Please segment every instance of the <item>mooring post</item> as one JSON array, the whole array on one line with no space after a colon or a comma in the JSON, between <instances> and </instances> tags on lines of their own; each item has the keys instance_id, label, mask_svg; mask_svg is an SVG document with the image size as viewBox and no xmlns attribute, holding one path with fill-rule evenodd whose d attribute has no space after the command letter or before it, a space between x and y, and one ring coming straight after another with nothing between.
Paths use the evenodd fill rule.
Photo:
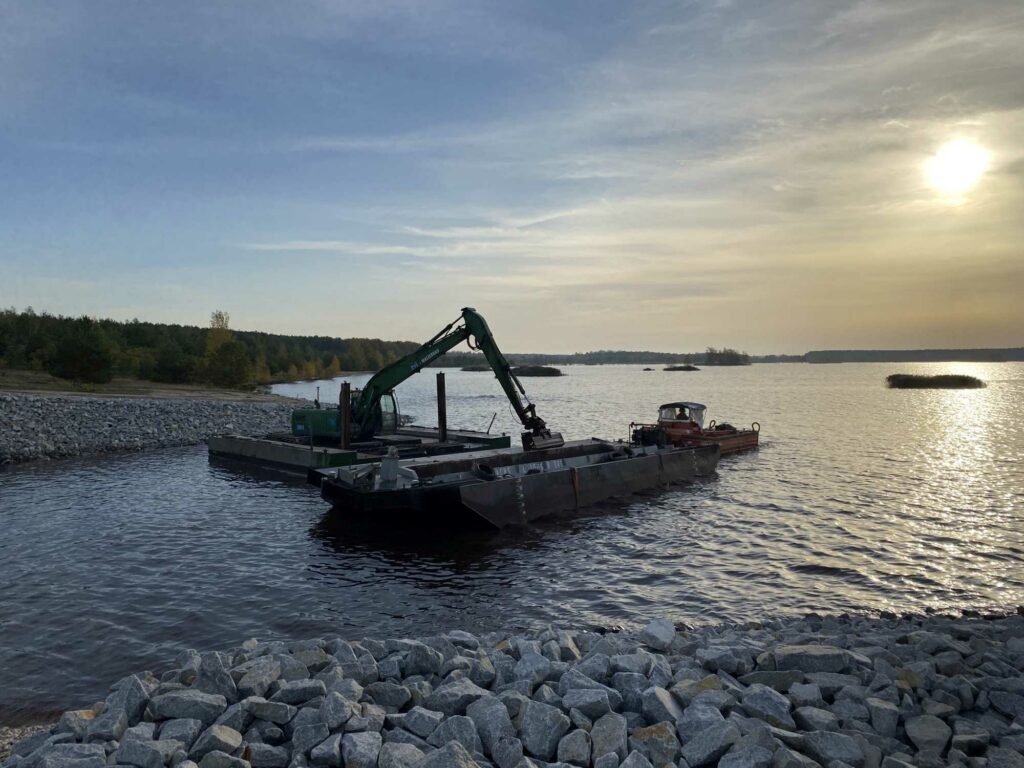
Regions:
<instances>
[{"instance_id":1,"label":"mooring post","mask_svg":"<svg viewBox=\"0 0 1024 768\"><path fill-rule=\"evenodd\" d=\"M437 398L438 420L438 441L443 443L447 441L447 425L446 402L445 375L442 371L436 374L437 382Z\"/></svg>"},{"instance_id":2,"label":"mooring post","mask_svg":"<svg viewBox=\"0 0 1024 768\"><path fill-rule=\"evenodd\" d=\"M340 447L346 450L350 448L351 440L351 384L347 381L342 382L339 398L340 432Z\"/></svg>"}]
</instances>

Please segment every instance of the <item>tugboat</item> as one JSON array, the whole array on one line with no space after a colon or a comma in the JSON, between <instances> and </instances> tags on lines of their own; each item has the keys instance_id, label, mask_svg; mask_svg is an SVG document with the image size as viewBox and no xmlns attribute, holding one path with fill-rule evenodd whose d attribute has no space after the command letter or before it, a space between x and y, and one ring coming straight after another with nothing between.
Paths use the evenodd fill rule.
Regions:
<instances>
[{"instance_id":1,"label":"tugboat","mask_svg":"<svg viewBox=\"0 0 1024 768\"><path fill-rule=\"evenodd\" d=\"M750 429L739 429L728 423L717 424L713 419L705 429L704 420L707 408L704 404L683 401L663 404L659 408L657 424L631 423L630 429L632 440L640 445L672 445L678 447L692 447L717 445L722 456L748 450L758 447L760 424L754 421Z\"/></svg>"}]
</instances>

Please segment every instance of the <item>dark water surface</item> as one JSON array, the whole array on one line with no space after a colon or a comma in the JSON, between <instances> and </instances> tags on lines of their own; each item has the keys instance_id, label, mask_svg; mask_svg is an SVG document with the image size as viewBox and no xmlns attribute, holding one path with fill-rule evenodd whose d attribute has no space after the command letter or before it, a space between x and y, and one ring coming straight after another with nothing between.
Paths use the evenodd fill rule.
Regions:
<instances>
[{"instance_id":1,"label":"dark water surface","mask_svg":"<svg viewBox=\"0 0 1024 768\"><path fill-rule=\"evenodd\" d=\"M616 626L659 614L692 621L753 618L784 613L1007 606L1024 602L1024 364L820 365L799 364L706 370L695 373L641 372L641 366L569 367L565 378L526 380L542 416L568 437L625 436L629 420L652 419L659 402L682 399L706 402L712 419L763 424L761 451L723 461L716 476L689 487L609 506L589 518L517 532L467 537L440 531L432 540L333 523L314 488L209 464L203 447L24 466L0 474L0 723L29 719L41 711L89 704L123 673L167 667L180 649L234 646L248 637L399 636L460 627L475 631L554 621ZM492 375L448 371L450 426L483 429L497 410L496 430L517 431ZM989 381L987 390L889 391L882 379L894 371L968 373ZM433 375L427 372L398 390L402 411L434 424ZM311 384L279 387L285 393L311 394ZM336 399L337 384L323 385L324 400Z\"/></svg>"}]
</instances>

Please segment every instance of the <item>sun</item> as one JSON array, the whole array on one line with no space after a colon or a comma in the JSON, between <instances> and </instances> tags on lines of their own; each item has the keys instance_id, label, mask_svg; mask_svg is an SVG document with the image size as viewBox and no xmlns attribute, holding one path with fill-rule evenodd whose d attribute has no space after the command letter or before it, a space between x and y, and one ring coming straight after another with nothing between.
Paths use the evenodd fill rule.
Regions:
<instances>
[{"instance_id":1,"label":"sun","mask_svg":"<svg viewBox=\"0 0 1024 768\"><path fill-rule=\"evenodd\" d=\"M989 166L990 155L983 147L969 140L954 140L943 144L936 153L925 162L925 173L928 183L939 192L948 197L958 197L971 190Z\"/></svg>"}]
</instances>

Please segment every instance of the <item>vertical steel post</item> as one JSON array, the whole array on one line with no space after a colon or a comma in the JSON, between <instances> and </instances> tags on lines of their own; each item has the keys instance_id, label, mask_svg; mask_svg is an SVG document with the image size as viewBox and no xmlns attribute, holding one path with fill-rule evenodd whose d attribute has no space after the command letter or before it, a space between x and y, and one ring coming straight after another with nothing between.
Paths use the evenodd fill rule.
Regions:
<instances>
[{"instance_id":1,"label":"vertical steel post","mask_svg":"<svg viewBox=\"0 0 1024 768\"><path fill-rule=\"evenodd\" d=\"M340 447L344 449L349 449L351 444L351 384L347 381L342 382L339 398L340 434Z\"/></svg>"},{"instance_id":2,"label":"vertical steel post","mask_svg":"<svg viewBox=\"0 0 1024 768\"><path fill-rule=\"evenodd\" d=\"M438 441L443 443L447 441L447 424L446 401L445 375L442 371L436 374L437 386L438 431Z\"/></svg>"}]
</instances>

